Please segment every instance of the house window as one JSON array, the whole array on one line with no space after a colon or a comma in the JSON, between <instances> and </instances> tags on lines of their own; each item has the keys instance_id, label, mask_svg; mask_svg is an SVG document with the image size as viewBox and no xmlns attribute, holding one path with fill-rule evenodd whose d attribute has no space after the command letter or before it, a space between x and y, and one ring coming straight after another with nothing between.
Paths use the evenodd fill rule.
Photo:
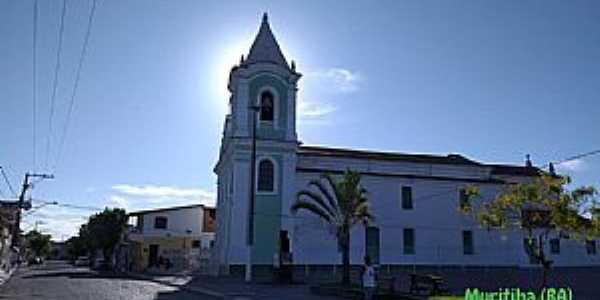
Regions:
<instances>
[{"instance_id":1,"label":"house window","mask_svg":"<svg viewBox=\"0 0 600 300\"><path fill-rule=\"evenodd\" d=\"M464 231L462 232L463 244L463 254L466 255L470 255L474 254L473 231Z\"/></svg>"},{"instance_id":2,"label":"house window","mask_svg":"<svg viewBox=\"0 0 600 300\"><path fill-rule=\"evenodd\" d=\"M550 243L551 253L554 254L560 254L560 239L556 238L552 239L551 238Z\"/></svg>"},{"instance_id":3,"label":"house window","mask_svg":"<svg viewBox=\"0 0 600 300\"><path fill-rule=\"evenodd\" d=\"M597 251L596 242L595 240L587 240L586 243L586 251L588 255L596 255Z\"/></svg>"},{"instance_id":4,"label":"house window","mask_svg":"<svg viewBox=\"0 0 600 300\"><path fill-rule=\"evenodd\" d=\"M402 200L402 208L405 209L413 209L412 192L412 188L409 186L402 186L402 194L401 192Z\"/></svg>"},{"instance_id":5,"label":"house window","mask_svg":"<svg viewBox=\"0 0 600 300\"><path fill-rule=\"evenodd\" d=\"M200 248L201 243L200 240L193 240L192 243L192 248Z\"/></svg>"},{"instance_id":6,"label":"house window","mask_svg":"<svg viewBox=\"0 0 600 300\"><path fill-rule=\"evenodd\" d=\"M260 97L260 120L263 121L273 121L274 117L274 98L273 94L269 91L263 91Z\"/></svg>"},{"instance_id":7,"label":"house window","mask_svg":"<svg viewBox=\"0 0 600 300\"><path fill-rule=\"evenodd\" d=\"M469 209L470 207L470 205L469 198L465 189L460 189L459 192L459 201L460 209L464 210L465 209Z\"/></svg>"},{"instance_id":8,"label":"house window","mask_svg":"<svg viewBox=\"0 0 600 300\"><path fill-rule=\"evenodd\" d=\"M265 159L260 161L258 168L258 191L265 192L270 192L274 191L274 164L269 160Z\"/></svg>"},{"instance_id":9,"label":"house window","mask_svg":"<svg viewBox=\"0 0 600 300\"><path fill-rule=\"evenodd\" d=\"M168 220L167 217L163 217L161 216L159 217L155 217L154 228L157 229L166 229L167 227Z\"/></svg>"},{"instance_id":10,"label":"house window","mask_svg":"<svg viewBox=\"0 0 600 300\"><path fill-rule=\"evenodd\" d=\"M414 229L412 228L404 228L403 231L403 253L406 254L410 255L411 254L415 254L415 236Z\"/></svg>"}]
</instances>

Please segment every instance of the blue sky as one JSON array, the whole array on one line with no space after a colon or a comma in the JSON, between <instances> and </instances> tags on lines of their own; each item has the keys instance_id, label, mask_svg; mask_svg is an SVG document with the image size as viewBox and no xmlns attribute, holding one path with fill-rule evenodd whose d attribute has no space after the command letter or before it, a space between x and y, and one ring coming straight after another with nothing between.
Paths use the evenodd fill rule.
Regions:
<instances>
[{"instance_id":1,"label":"blue sky","mask_svg":"<svg viewBox=\"0 0 600 300\"><path fill-rule=\"evenodd\" d=\"M600 148L600 4L596 1L383 1L376 2L293 1L99 1L63 154L58 159L58 144L64 124L91 1L68 1L50 145L46 161L50 103L62 1L39 1L37 64L36 165L33 161L32 80L32 1L1 1L0 6L0 126L3 132L0 159L14 185L18 185L26 171L53 171L56 179L36 184L32 197L90 207L123 206L131 210L214 200L216 176L211 172L217 158L227 100L226 83L228 69L248 50L259 26L262 12L269 11L271 26L288 60L295 60L299 71L305 75L300 81L298 135L305 144L420 153L459 153L484 162L523 163L525 154L530 153L535 165ZM25 229L40 221L39 227L59 240L73 233L91 210L49 206L27 215ZM574 177L575 183L600 185L600 155L562 164L558 169ZM1 183L0 190L7 196L8 188Z\"/></svg>"}]
</instances>

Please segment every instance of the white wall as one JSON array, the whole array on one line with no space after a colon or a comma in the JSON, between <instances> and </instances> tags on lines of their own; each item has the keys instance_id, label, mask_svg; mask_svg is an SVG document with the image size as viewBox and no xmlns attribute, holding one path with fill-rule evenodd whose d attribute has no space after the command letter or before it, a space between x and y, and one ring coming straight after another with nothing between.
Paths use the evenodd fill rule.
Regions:
<instances>
[{"instance_id":1,"label":"white wall","mask_svg":"<svg viewBox=\"0 0 600 300\"><path fill-rule=\"evenodd\" d=\"M172 236L178 236L201 235L202 231L204 211L202 207L196 207L194 208L190 208L174 210L169 210L161 212L155 212L144 214L143 234L147 236L165 236L168 234ZM161 217L167 217L168 221L166 229L154 229L155 222L155 218L160 216ZM186 231L188 230L192 231L189 233Z\"/></svg>"},{"instance_id":2,"label":"white wall","mask_svg":"<svg viewBox=\"0 0 600 300\"><path fill-rule=\"evenodd\" d=\"M415 166L411 164L396 163L397 168L389 164L380 166L389 174L409 174L412 169L419 173L423 170L433 170L432 177L440 174L434 170L443 170L444 177L450 174L455 178L465 178L465 180L457 181L387 176L373 176L363 175L361 184L368 190L372 213L378 218L374 225L380 228L380 264L494 265L501 266L530 265L523 247L523 234L520 230L490 231L477 225L472 218L458 212L459 189L467 185L475 185L480 188L481 197L474 201L474 205L492 199L502 188L501 184L470 181L489 179L489 172L466 167L448 165L440 167ZM295 264L328 264L340 262L341 258L338 252L335 237L325 225L310 213L303 212L296 215L293 233L293 248ZM587 255L583 243L561 240L561 254L551 256L557 266L600 264L600 255L593 256ZM325 166L329 169L342 170L349 166L356 169L367 169L374 173L382 171L376 164L365 161L318 159L312 158L310 162L304 159L299 159L299 167L318 167ZM364 228L357 224L351 235L351 262L360 264L365 253ZM405 255L402 248L403 228L415 228L415 255ZM412 187L414 209L405 211L401 206L401 188L404 185ZM474 255L463 255L462 230L473 230ZM296 173L296 190L306 189L310 180L319 178L320 173Z\"/></svg>"}]
</instances>

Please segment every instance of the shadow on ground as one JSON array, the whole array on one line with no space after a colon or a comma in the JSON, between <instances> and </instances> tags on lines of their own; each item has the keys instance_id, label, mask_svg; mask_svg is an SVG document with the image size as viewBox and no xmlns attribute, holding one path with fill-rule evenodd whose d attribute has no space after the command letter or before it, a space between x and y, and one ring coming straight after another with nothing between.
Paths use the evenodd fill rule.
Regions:
<instances>
[{"instance_id":1,"label":"shadow on ground","mask_svg":"<svg viewBox=\"0 0 600 300\"><path fill-rule=\"evenodd\" d=\"M66 277L70 279L123 279L137 281L145 281L141 279L138 279L123 275L107 272L100 272L83 270L81 271L70 271L41 273L37 274L26 275L21 278L28 279L55 278L56 277Z\"/></svg>"}]
</instances>

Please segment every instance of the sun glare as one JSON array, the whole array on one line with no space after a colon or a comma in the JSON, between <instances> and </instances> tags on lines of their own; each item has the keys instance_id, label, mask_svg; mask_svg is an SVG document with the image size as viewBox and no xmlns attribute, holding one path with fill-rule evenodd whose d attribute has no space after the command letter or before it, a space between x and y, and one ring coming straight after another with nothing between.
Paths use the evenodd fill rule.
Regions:
<instances>
[{"instance_id":1,"label":"sun glare","mask_svg":"<svg viewBox=\"0 0 600 300\"><path fill-rule=\"evenodd\" d=\"M212 70L213 94L214 95L219 107L226 111L228 102L228 98L230 94L227 88L228 81L231 68L239 63L242 55L246 56L252 42L252 36L250 35L247 37L237 38L237 39L224 42L217 52L213 60L214 62Z\"/></svg>"}]
</instances>

